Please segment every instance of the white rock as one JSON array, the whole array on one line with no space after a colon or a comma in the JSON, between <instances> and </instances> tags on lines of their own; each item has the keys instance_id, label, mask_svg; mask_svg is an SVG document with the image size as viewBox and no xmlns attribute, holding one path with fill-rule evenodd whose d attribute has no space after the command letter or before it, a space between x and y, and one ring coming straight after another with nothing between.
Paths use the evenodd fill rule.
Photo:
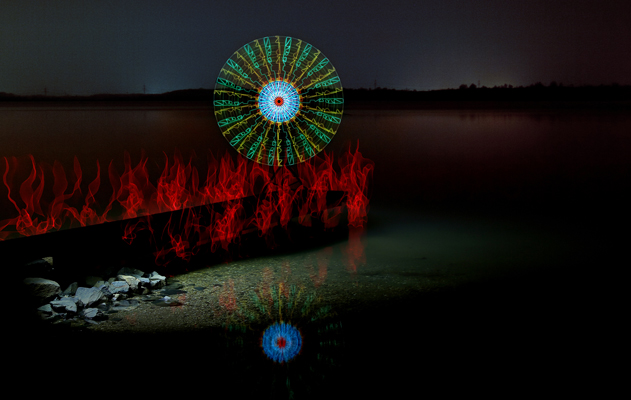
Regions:
<instances>
[{"instance_id":1,"label":"white rock","mask_svg":"<svg viewBox=\"0 0 631 400\"><path fill-rule=\"evenodd\" d=\"M129 286L130 290L134 291L137 290L138 286L140 282L136 277L129 275L118 275L117 278L119 281L123 281L127 283Z\"/></svg>"},{"instance_id":2,"label":"white rock","mask_svg":"<svg viewBox=\"0 0 631 400\"><path fill-rule=\"evenodd\" d=\"M133 276L136 275L140 277L144 276L144 272L140 270L133 268L127 267L123 267L118 271L117 275L129 275Z\"/></svg>"},{"instance_id":3,"label":"white rock","mask_svg":"<svg viewBox=\"0 0 631 400\"><path fill-rule=\"evenodd\" d=\"M128 292L130 288L129 284L125 281L114 281L110 284L109 289L109 291L114 295L122 293L126 293Z\"/></svg>"},{"instance_id":4,"label":"white rock","mask_svg":"<svg viewBox=\"0 0 631 400\"><path fill-rule=\"evenodd\" d=\"M155 289L162 287L166 285L166 277L161 275L154 271L153 272L149 274L149 278L151 287Z\"/></svg>"},{"instance_id":5,"label":"white rock","mask_svg":"<svg viewBox=\"0 0 631 400\"><path fill-rule=\"evenodd\" d=\"M59 311L63 312L63 311L75 313L77 312L77 303L76 305L77 300L73 298L68 297L64 297L58 300L51 301L50 304L55 311Z\"/></svg>"},{"instance_id":6,"label":"white rock","mask_svg":"<svg viewBox=\"0 0 631 400\"><path fill-rule=\"evenodd\" d=\"M104 313L100 310L96 308L86 308L88 309L84 309L82 313L83 317L87 318L88 319L102 319L104 315Z\"/></svg>"},{"instance_id":7,"label":"white rock","mask_svg":"<svg viewBox=\"0 0 631 400\"><path fill-rule=\"evenodd\" d=\"M80 301L85 306L83 307L88 307L93 304L99 301L104 297L104 293L98 288L94 287L89 288L79 287L76 292L74 297Z\"/></svg>"}]
</instances>

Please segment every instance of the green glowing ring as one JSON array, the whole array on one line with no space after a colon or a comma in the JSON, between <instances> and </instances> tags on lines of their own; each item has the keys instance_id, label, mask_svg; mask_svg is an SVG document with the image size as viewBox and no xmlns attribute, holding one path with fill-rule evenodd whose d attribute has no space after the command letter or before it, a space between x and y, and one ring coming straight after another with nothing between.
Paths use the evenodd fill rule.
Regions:
<instances>
[{"instance_id":1,"label":"green glowing ring","mask_svg":"<svg viewBox=\"0 0 631 400\"><path fill-rule=\"evenodd\" d=\"M305 161L319 153L331 141L339 126L343 112L343 90L337 72L329 60L316 48L301 40L284 36L271 36L252 41L235 52L227 61L221 70L216 83L214 94L214 111L220 130L232 147L249 159L265 165L275 166L292 165ZM262 110L259 104L259 97L262 91L264 96L269 90L269 84L287 88L288 84L299 94L298 109L287 113L269 113L270 104L266 101ZM294 98L282 99L282 93L275 106L284 107ZM286 115L286 117L270 117L270 115Z\"/></svg>"}]
</instances>

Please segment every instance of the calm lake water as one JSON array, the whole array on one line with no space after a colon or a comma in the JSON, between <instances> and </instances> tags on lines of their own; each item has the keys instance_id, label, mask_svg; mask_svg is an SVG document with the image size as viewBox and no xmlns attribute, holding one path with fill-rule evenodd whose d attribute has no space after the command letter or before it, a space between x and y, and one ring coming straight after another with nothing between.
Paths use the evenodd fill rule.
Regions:
<instances>
[{"instance_id":1,"label":"calm lake water","mask_svg":"<svg viewBox=\"0 0 631 400\"><path fill-rule=\"evenodd\" d=\"M365 110L347 109L338 132L327 149L338 155L350 144L375 163L368 227L346 239L250 265L251 274L265 275L265 268L302 270L310 266L310 274L303 271L305 284L326 294L338 311L338 319L344 323L346 362L340 369L326 369L332 389L348 395L371 394L374 387L387 393L406 393L404 389L441 386L449 391L463 375L485 388L494 386L488 377L521 380L533 361L545 372L574 365L578 358L573 349L597 325L606 331L608 324L602 313L604 287L620 273L622 248L629 234L618 234L620 226L628 225L629 192L631 180L631 116L629 112L592 110ZM231 150L219 131L209 105L197 103L167 103L163 104L0 106L0 158L15 156L24 162L31 153L36 160L51 164L57 159L69 172L77 155L87 183L93 178L96 159L105 164L112 160L121 172L125 150L136 165L143 151L156 166L177 149L187 158L194 152L203 159L207 151L220 155ZM201 350L207 337L200 334L183 337L172 335L150 339L172 347L156 374L205 379L197 364L200 359L210 362L213 355ZM243 362L231 360L230 366L256 377L258 365L240 351ZM0 186L0 220L10 216L6 187ZM256 378L253 383L269 396L269 384ZM226 281L232 272L227 264L219 276ZM302 374L313 374L313 365L305 365ZM480 370L480 361L493 362L485 371ZM112 336L119 342L133 337ZM81 335L71 337L83 344ZM110 340L107 349L116 349Z\"/></svg>"},{"instance_id":2,"label":"calm lake water","mask_svg":"<svg viewBox=\"0 0 631 400\"><path fill-rule=\"evenodd\" d=\"M326 150L338 155L347 145L358 146L363 155L376 162L374 200L400 201L412 205L419 201L499 201L527 199L541 201L541 196L580 194L591 194L595 191L622 191L630 176L629 161L631 117L628 112L553 110L353 110L346 112L338 133ZM81 164L86 184L95 174L96 159L104 166L112 160L120 172L124 168L123 154L129 152L133 166L140 160L142 150L149 157L149 165L163 165L165 154L171 157L177 148L186 159L195 153L201 162L209 151L218 156L232 150L220 133L210 106L198 103L174 103L111 105L106 103L85 105L80 103L68 106L0 106L0 157L18 157L25 169L15 179L29 175L28 155L33 155L36 161L51 164L56 160L71 172L75 155ZM6 188L2 184L0 198L6 199Z\"/></svg>"}]
</instances>

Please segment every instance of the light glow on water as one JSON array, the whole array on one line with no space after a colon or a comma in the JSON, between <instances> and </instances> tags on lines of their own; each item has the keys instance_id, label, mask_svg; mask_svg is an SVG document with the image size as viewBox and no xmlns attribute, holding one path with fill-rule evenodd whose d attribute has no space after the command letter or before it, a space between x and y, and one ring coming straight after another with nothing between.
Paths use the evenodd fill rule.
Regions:
<instances>
[{"instance_id":1,"label":"light glow on water","mask_svg":"<svg viewBox=\"0 0 631 400\"><path fill-rule=\"evenodd\" d=\"M300 332L292 325L282 322L273 324L265 330L262 340L262 347L267 357L278 363L286 362L298 355L302 347L302 338Z\"/></svg>"}]
</instances>

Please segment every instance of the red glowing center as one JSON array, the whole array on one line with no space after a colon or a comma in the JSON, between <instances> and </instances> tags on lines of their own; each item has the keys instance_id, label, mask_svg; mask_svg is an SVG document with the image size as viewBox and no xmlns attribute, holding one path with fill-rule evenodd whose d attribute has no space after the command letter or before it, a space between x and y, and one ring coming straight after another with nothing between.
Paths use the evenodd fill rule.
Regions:
<instances>
[{"instance_id":1,"label":"red glowing center","mask_svg":"<svg viewBox=\"0 0 631 400\"><path fill-rule=\"evenodd\" d=\"M282 106L284 102L283 98L281 97L276 97L274 101L277 106Z\"/></svg>"},{"instance_id":2,"label":"red glowing center","mask_svg":"<svg viewBox=\"0 0 631 400\"><path fill-rule=\"evenodd\" d=\"M279 337L277 340L276 345L277 343L277 347L282 349L286 347L286 339L283 337Z\"/></svg>"}]
</instances>

